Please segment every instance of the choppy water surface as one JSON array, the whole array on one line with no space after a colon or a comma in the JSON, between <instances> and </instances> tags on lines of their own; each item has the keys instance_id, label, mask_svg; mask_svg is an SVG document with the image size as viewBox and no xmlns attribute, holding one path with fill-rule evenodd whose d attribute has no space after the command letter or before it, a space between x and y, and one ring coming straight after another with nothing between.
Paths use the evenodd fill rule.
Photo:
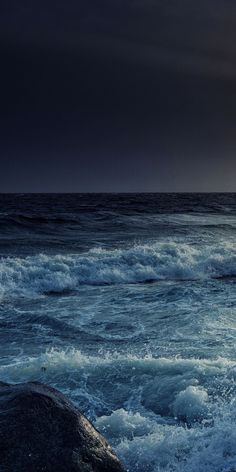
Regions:
<instances>
[{"instance_id":1,"label":"choppy water surface","mask_svg":"<svg viewBox=\"0 0 236 472\"><path fill-rule=\"evenodd\" d=\"M162 472L166 471L201 472L232 472L236 470L236 358L235 340L236 330L236 194L180 195L169 194L87 195L0 195L0 380L15 382L30 380L41 380L64 391L96 425L112 444L130 472Z\"/></svg>"}]
</instances>

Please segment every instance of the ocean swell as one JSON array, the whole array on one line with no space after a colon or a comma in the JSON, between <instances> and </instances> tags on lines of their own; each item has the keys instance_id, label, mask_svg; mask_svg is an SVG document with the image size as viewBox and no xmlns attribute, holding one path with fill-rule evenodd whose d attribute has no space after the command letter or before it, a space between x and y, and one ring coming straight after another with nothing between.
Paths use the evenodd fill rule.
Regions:
<instances>
[{"instance_id":1,"label":"ocean swell","mask_svg":"<svg viewBox=\"0 0 236 472\"><path fill-rule=\"evenodd\" d=\"M2 258L0 262L0 295L33 296L38 294L59 293L78 289L81 285L126 284L165 280L195 280L207 278L220 278L236 276L236 248L231 244L220 244L213 246L198 247L181 243L170 242L164 243L159 242L151 245L138 245L125 249L108 250L97 248L81 254L67 255L51 255L41 254L24 258L14 257Z\"/></svg>"}]
</instances>

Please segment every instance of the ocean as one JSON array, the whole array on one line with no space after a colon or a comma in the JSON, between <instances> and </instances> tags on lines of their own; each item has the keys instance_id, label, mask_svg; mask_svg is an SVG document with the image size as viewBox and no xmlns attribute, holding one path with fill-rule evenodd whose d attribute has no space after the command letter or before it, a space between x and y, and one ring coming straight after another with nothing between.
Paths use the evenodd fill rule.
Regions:
<instances>
[{"instance_id":1,"label":"ocean","mask_svg":"<svg viewBox=\"0 0 236 472\"><path fill-rule=\"evenodd\" d=\"M94 424L109 441L129 472L236 472L236 239L236 194L150 194L0 194L0 380L9 382L42 381L63 391Z\"/></svg>"}]
</instances>

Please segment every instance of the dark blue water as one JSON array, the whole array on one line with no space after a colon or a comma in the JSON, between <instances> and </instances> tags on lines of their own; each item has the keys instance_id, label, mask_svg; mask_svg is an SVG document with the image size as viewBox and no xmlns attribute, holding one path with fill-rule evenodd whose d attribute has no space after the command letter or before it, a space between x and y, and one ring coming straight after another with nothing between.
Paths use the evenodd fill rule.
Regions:
<instances>
[{"instance_id":1,"label":"dark blue water","mask_svg":"<svg viewBox=\"0 0 236 472\"><path fill-rule=\"evenodd\" d=\"M64 391L96 425L112 444L130 472L186 471L191 472L233 472L236 468L236 352L235 345L236 323L236 194L104 194L24 195L0 195L0 379L12 382L31 380L41 380Z\"/></svg>"}]
</instances>

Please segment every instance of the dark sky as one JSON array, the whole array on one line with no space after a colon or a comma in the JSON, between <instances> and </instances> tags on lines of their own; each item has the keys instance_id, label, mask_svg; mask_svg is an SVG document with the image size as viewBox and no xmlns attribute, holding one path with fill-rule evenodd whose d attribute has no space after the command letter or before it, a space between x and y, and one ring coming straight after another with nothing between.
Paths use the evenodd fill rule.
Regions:
<instances>
[{"instance_id":1,"label":"dark sky","mask_svg":"<svg viewBox=\"0 0 236 472\"><path fill-rule=\"evenodd\" d=\"M0 150L1 154L0 191L184 191L236 191L236 0L14 0L2 0L0 10L1 70L1 102L0 107L1 129Z\"/></svg>"}]
</instances>

